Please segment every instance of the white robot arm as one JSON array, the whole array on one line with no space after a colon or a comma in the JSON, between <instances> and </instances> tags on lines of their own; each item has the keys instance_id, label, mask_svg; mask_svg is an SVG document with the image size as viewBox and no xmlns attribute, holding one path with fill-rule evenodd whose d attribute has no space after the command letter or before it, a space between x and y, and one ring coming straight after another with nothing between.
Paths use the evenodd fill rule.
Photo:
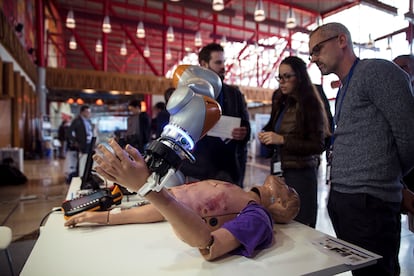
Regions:
<instances>
[{"instance_id":1,"label":"white robot arm","mask_svg":"<svg viewBox=\"0 0 414 276\"><path fill-rule=\"evenodd\" d=\"M160 138L152 142L147 148L145 152L145 160L149 169L152 173L147 182L138 192L142 197L151 191L160 191L163 186L174 173L185 158L194 163L195 159L191 152L196 142L200 140L217 122L220 118L221 114L221 109L219 104L215 100L220 93L222 84L221 80L217 74L210 70L199 66L187 65L179 65L173 75L173 83L176 88L168 101L167 108L170 114L170 121L164 128Z\"/></svg>"}]
</instances>

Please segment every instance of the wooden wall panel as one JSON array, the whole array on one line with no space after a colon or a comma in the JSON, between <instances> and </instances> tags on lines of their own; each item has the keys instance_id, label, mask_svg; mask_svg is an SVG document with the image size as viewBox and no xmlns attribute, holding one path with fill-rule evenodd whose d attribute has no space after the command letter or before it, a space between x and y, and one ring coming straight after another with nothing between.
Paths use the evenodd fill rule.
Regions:
<instances>
[{"instance_id":1,"label":"wooden wall panel","mask_svg":"<svg viewBox=\"0 0 414 276\"><path fill-rule=\"evenodd\" d=\"M4 147L13 145L12 144L12 118L11 114L12 114L11 108L12 106L11 99L0 99L0 111L1 109L0 116L1 127L0 136L0 147Z\"/></svg>"},{"instance_id":2,"label":"wooden wall panel","mask_svg":"<svg viewBox=\"0 0 414 276\"><path fill-rule=\"evenodd\" d=\"M0 97L4 96L3 95L3 62L1 58L0 59Z\"/></svg>"},{"instance_id":3,"label":"wooden wall panel","mask_svg":"<svg viewBox=\"0 0 414 276\"><path fill-rule=\"evenodd\" d=\"M26 95L27 95L28 101L25 106L26 110L26 117L24 125L25 132L24 139L24 146L25 152L35 152L36 143L36 119L37 97L35 92L29 84L26 81L24 90Z\"/></svg>"},{"instance_id":4,"label":"wooden wall panel","mask_svg":"<svg viewBox=\"0 0 414 276\"><path fill-rule=\"evenodd\" d=\"M15 33L14 27L10 25L7 18L3 12L0 8L0 41L4 48L8 50L8 51L13 57L23 70L33 82L33 83L37 83L37 70L36 66L28 56L26 48L21 44L19 37ZM23 0L18 2L24 2ZM34 3L36 1L30 1ZM4 1L0 1L0 3Z\"/></svg>"},{"instance_id":5,"label":"wooden wall panel","mask_svg":"<svg viewBox=\"0 0 414 276\"><path fill-rule=\"evenodd\" d=\"M12 141L12 146L17 147L22 147L21 141L21 137L23 134L23 120L24 116L23 111L23 95L21 81L21 76L19 72L14 72L13 76L14 88L15 94L14 92L12 115L13 120Z\"/></svg>"},{"instance_id":6,"label":"wooden wall panel","mask_svg":"<svg viewBox=\"0 0 414 276\"><path fill-rule=\"evenodd\" d=\"M22 109L24 117L22 119L22 131L23 135L20 136L20 144L27 152L29 145L26 143L30 143L30 131L28 123L30 108L30 96L28 88L28 84L23 76L20 77L20 78L22 94L23 94L23 102Z\"/></svg>"},{"instance_id":7,"label":"wooden wall panel","mask_svg":"<svg viewBox=\"0 0 414 276\"><path fill-rule=\"evenodd\" d=\"M8 62L4 62L3 65L3 75L2 73L3 79L3 96L10 97L14 97L14 79L13 64Z\"/></svg>"}]
</instances>

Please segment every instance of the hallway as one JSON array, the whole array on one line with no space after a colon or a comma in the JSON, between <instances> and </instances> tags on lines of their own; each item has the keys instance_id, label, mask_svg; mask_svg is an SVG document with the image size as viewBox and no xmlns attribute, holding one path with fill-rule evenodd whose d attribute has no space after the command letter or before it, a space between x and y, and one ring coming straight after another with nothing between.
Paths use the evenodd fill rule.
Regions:
<instances>
[{"instance_id":1,"label":"hallway","mask_svg":"<svg viewBox=\"0 0 414 276\"><path fill-rule=\"evenodd\" d=\"M13 244L17 244L22 241L33 240L37 238L39 227L42 221L53 207L59 207L65 198L68 187L65 183L63 172L64 159L51 159L47 160L25 160L24 165L24 172L29 179L28 183L24 185L14 186L0 186L0 217L1 225L6 225L13 229L13 242L11 252L12 257L15 261L15 271L19 272L24 264L25 259L21 260L22 256L17 256L18 249L14 250ZM408 230L407 221L407 216L403 215L402 220L401 247L400 252L401 275L414 275L414 234ZM319 172L318 200L319 206L318 217L316 229L323 232L335 236L327 213L326 204L329 186L325 185L325 163L323 159ZM251 157L247 165L245 181L245 189L255 184L261 184L267 175L268 171L268 160L258 157ZM4 272L5 256L1 251L0 258L0 275L10 275ZM352 275L349 273L344 273L341 275ZM30 252L24 252L26 255Z\"/></svg>"}]
</instances>

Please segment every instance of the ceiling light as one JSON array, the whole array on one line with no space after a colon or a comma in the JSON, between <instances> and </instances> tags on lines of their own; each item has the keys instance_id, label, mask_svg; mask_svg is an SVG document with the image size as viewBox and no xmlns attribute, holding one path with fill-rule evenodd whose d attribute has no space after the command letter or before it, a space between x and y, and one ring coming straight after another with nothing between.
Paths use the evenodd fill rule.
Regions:
<instances>
[{"instance_id":1,"label":"ceiling light","mask_svg":"<svg viewBox=\"0 0 414 276\"><path fill-rule=\"evenodd\" d=\"M69 49L74 50L77 48L77 43L74 36L72 35L69 42Z\"/></svg>"},{"instance_id":2,"label":"ceiling light","mask_svg":"<svg viewBox=\"0 0 414 276\"><path fill-rule=\"evenodd\" d=\"M374 42L371 37L371 34L369 34L369 38L368 42L366 46L368 47L366 48L373 48L374 46Z\"/></svg>"},{"instance_id":3,"label":"ceiling light","mask_svg":"<svg viewBox=\"0 0 414 276\"><path fill-rule=\"evenodd\" d=\"M224 0L213 0L212 3L212 9L215 11L220 11L224 10Z\"/></svg>"},{"instance_id":4,"label":"ceiling light","mask_svg":"<svg viewBox=\"0 0 414 276\"><path fill-rule=\"evenodd\" d=\"M82 90L84 93L91 94L96 92L94 89L86 88Z\"/></svg>"},{"instance_id":5,"label":"ceiling light","mask_svg":"<svg viewBox=\"0 0 414 276\"><path fill-rule=\"evenodd\" d=\"M76 23L74 18L74 14L72 10L69 10L67 15L66 22L66 27L72 29L74 29L76 27Z\"/></svg>"},{"instance_id":6,"label":"ceiling light","mask_svg":"<svg viewBox=\"0 0 414 276\"><path fill-rule=\"evenodd\" d=\"M170 49L171 48L167 48L167 50L165 56L167 60L171 60L172 59L172 55Z\"/></svg>"},{"instance_id":7,"label":"ceiling light","mask_svg":"<svg viewBox=\"0 0 414 276\"><path fill-rule=\"evenodd\" d=\"M392 49L391 44L391 39L392 41L391 37L388 37L387 40L387 45L386 50L391 50Z\"/></svg>"},{"instance_id":8,"label":"ceiling light","mask_svg":"<svg viewBox=\"0 0 414 276\"><path fill-rule=\"evenodd\" d=\"M225 35L223 35L222 40L221 38L220 45L223 47L225 47L227 43L227 40Z\"/></svg>"},{"instance_id":9,"label":"ceiling light","mask_svg":"<svg viewBox=\"0 0 414 276\"><path fill-rule=\"evenodd\" d=\"M126 46L125 41L123 41L120 48L120 55L124 55L123 56L127 55L127 50Z\"/></svg>"},{"instance_id":10,"label":"ceiling light","mask_svg":"<svg viewBox=\"0 0 414 276\"><path fill-rule=\"evenodd\" d=\"M316 23L318 27L322 25L323 25L323 20L321 16L322 15L318 15L316 19Z\"/></svg>"},{"instance_id":11,"label":"ceiling light","mask_svg":"<svg viewBox=\"0 0 414 276\"><path fill-rule=\"evenodd\" d=\"M254 20L257 22L261 22L265 20L266 16L265 17L265 12L262 0L258 0L256 3L256 7L254 13Z\"/></svg>"},{"instance_id":12,"label":"ceiling light","mask_svg":"<svg viewBox=\"0 0 414 276\"><path fill-rule=\"evenodd\" d=\"M289 11L288 18L287 16L286 23L286 28L288 29L292 29L296 27L297 26L296 21L296 20L294 12L292 8L290 8Z\"/></svg>"},{"instance_id":13,"label":"ceiling light","mask_svg":"<svg viewBox=\"0 0 414 276\"><path fill-rule=\"evenodd\" d=\"M101 99L97 99L96 101L96 105L99 105L100 106L104 104L103 100Z\"/></svg>"},{"instance_id":14,"label":"ceiling light","mask_svg":"<svg viewBox=\"0 0 414 276\"><path fill-rule=\"evenodd\" d=\"M175 38L173 28L174 27L170 26L169 27L167 31L167 41L169 42L173 42Z\"/></svg>"},{"instance_id":15,"label":"ceiling light","mask_svg":"<svg viewBox=\"0 0 414 276\"><path fill-rule=\"evenodd\" d=\"M194 40L195 46L199 47L202 46L202 39L200 31L197 31L195 35L195 39Z\"/></svg>"},{"instance_id":16,"label":"ceiling light","mask_svg":"<svg viewBox=\"0 0 414 276\"><path fill-rule=\"evenodd\" d=\"M111 28L110 19L108 15L107 14L104 18L102 26L102 31L105 33L109 33L111 32Z\"/></svg>"},{"instance_id":17,"label":"ceiling light","mask_svg":"<svg viewBox=\"0 0 414 276\"><path fill-rule=\"evenodd\" d=\"M145 38L145 32L144 25L142 21L140 21L137 26L136 34L137 38Z\"/></svg>"},{"instance_id":18,"label":"ceiling light","mask_svg":"<svg viewBox=\"0 0 414 276\"><path fill-rule=\"evenodd\" d=\"M149 56L150 58L150 49L147 43L144 49L144 52L143 53L144 57L148 58Z\"/></svg>"},{"instance_id":19,"label":"ceiling light","mask_svg":"<svg viewBox=\"0 0 414 276\"><path fill-rule=\"evenodd\" d=\"M99 39L96 41L95 50L97 53L101 53L103 49L102 47L102 43L100 39Z\"/></svg>"}]
</instances>

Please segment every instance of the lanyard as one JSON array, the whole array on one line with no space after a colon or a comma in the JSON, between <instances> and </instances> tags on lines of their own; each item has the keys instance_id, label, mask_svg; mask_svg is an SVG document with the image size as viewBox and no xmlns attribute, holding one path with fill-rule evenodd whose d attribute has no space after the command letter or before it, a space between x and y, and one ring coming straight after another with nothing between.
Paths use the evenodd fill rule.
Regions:
<instances>
[{"instance_id":1,"label":"lanyard","mask_svg":"<svg viewBox=\"0 0 414 276\"><path fill-rule=\"evenodd\" d=\"M337 95L337 99L335 105L335 111L334 122L336 126L339 122L341 110L344 98L345 98L346 93L349 86L350 81L352 77L355 67L359 61L359 58L357 58L354 62L349 72L344 85L344 89L342 89L343 86L339 88ZM339 104L338 102L339 99Z\"/></svg>"},{"instance_id":2,"label":"lanyard","mask_svg":"<svg viewBox=\"0 0 414 276\"><path fill-rule=\"evenodd\" d=\"M333 146L335 138L334 130L339 121L340 115L341 110L344 98L346 93L356 65L359 61L358 57L354 62L350 70L346 79L345 86L342 92L342 87L342 86L339 88L336 99L335 106L335 110L334 123L332 127L331 143L331 147ZM338 99L339 101L339 106L338 103ZM341 91L342 93L342 95L341 96Z\"/></svg>"}]
</instances>

